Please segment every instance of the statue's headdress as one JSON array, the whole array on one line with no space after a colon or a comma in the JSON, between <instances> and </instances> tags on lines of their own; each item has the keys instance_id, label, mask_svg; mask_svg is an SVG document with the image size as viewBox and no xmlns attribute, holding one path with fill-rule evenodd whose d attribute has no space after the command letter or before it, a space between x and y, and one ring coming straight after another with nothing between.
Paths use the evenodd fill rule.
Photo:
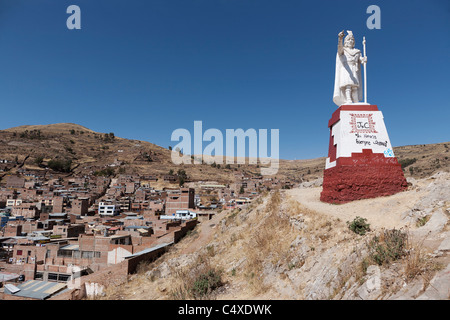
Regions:
<instances>
[{"instance_id":1,"label":"statue's headdress","mask_svg":"<svg viewBox=\"0 0 450 320\"><path fill-rule=\"evenodd\" d=\"M351 38L355 39L354 38L352 31L348 30L347 31L347 35L344 40L344 42Z\"/></svg>"}]
</instances>

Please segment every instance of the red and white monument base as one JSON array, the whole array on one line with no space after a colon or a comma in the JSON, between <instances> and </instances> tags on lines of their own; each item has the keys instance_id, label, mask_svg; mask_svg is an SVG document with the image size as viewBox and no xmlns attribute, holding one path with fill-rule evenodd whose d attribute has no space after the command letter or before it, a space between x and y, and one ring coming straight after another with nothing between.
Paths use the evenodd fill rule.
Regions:
<instances>
[{"instance_id":1,"label":"red and white monument base","mask_svg":"<svg viewBox=\"0 0 450 320\"><path fill-rule=\"evenodd\" d=\"M384 122L382 112L378 110L377 105L361 104L351 104L340 106L333 114L328 124L330 131L329 151L323 178L323 189L320 197L321 201L331 203L344 203L361 199L390 195L407 189L407 183L400 165L394 155Z\"/></svg>"}]
</instances>

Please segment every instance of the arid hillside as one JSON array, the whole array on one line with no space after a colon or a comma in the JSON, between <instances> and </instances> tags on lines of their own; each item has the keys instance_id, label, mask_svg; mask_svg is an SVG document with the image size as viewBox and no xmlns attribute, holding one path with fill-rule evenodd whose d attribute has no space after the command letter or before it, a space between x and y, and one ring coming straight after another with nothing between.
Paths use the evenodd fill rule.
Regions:
<instances>
[{"instance_id":1,"label":"arid hillside","mask_svg":"<svg viewBox=\"0 0 450 320\"><path fill-rule=\"evenodd\" d=\"M111 174L127 173L150 174L161 175L168 174L172 169L175 174L180 169L185 170L190 181L216 181L220 183L230 183L234 182L236 174L257 175L261 172L259 165L237 164L225 165L199 164L188 164L176 165L172 163L170 150L145 141L131 140L117 137L112 133L98 133L79 125L68 123L60 123L48 125L29 125L12 128L0 131L0 158L12 161L10 165L5 167L9 173L14 173L17 168L25 168L44 171L48 169L48 163L52 160L70 161L70 170L66 170L65 175L91 174L106 168L112 168ZM301 160L293 162L281 160L281 167L276 177L289 180L315 178L325 159Z\"/></svg>"},{"instance_id":2,"label":"arid hillside","mask_svg":"<svg viewBox=\"0 0 450 320\"><path fill-rule=\"evenodd\" d=\"M0 177L6 174L14 173L18 168L25 168L44 171L48 170L48 162L57 159L68 162L70 166L63 175L90 174L109 168L111 174L128 173L151 174L166 174L171 170L176 173L180 169L185 170L190 181L216 181L220 183L233 183L237 174L259 175L261 171L259 165L237 164L214 166L205 163L201 165L188 164L176 165L172 163L170 150L145 141L131 140L117 137L112 133L98 133L77 124L65 123L46 125L29 125L12 128L0 131L0 158L12 161L9 165L5 165L5 173L0 173ZM448 151L450 143L439 143L439 144L404 146L394 148L395 154L404 166L406 175L418 178L428 176L440 170L446 170L449 166ZM280 160L280 166L276 178L297 182L306 182L322 177L325 163L325 157L315 159L303 160ZM324 155L327 147L324 146Z\"/></svg>"},{"instance_id":3,"label":"arid hillside","mask_svg":"<svg viewBox=\"0 0 450 320\"><path fill-rule=\"evenodd\" d=\"M450 172L439 172L430 177L416 180L410 178L409 190L391 196L362 200L340 205L319 202L320 186L302 187L287 190L273 191L263 195L249 207L241 210L223 211L211 220L199 224L192 234L173 246L171 250L153 263L141 265L137 274L132 275L126 284L108 287L101 299L335 299L448 299L450 291L450 224Z\"/></svg>"}]
</instances>

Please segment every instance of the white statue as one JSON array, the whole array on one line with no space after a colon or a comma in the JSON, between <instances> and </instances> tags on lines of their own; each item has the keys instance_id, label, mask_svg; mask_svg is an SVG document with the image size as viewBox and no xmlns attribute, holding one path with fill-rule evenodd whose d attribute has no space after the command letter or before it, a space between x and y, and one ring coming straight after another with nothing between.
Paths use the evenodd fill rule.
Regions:
<instances>
[{"instance_id":1,"label":"white statue","mask_svg":"<svg viewBox=\"0 0 450 320\"><path fill-rule=\"evenodd\" d=\"M361 74L361 64L366 64L367 60L366 56L363 57L359 49L354 48L355 40L352 31L347 31L347 35L344 40L344 44L342 44L342 40L344 37L344 31L341 31L338 36L339 37L338 44L338 49L336 59L335 81L333 99L334 103L338 105L357 103L363 100Z\"/></svg>"}]
</instances>

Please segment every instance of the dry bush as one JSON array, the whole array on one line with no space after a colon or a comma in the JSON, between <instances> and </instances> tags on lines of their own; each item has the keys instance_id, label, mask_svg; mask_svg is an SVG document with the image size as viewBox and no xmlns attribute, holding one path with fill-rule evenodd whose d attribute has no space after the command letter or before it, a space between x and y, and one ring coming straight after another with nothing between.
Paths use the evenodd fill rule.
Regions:
<instances>
[{"instance_id":1,"label":"dry bush","mask_svg":"<svg viewBox=\"0 0 450 320\"><path fill-rule=\"evenodd\" d=\"M214 299L214 290L223 285L222 274L223 276L223 271L212 266L210 260L210 253L206 252L200 252L194 262L182 268L179 268L173 271L174 276L171 280L176 283L169 292L172 299L180 300L195 299L197 300L202 299Z\"/></svg>"},{"instance_id":2,"label":"dry bush","mask_svg":"<svg viewBox=\"0 0 450 320\"><path fill-rule=\"evenodd\" d=\"M378 235L376 235L368 242L369 254L370 259L375 263L379 265L388 264L403 257L407 254L408 246L408 241L409 237L408 233L401 230L392 229L390 230L384 230Z\"/></svg>"},{"instance_id":3,"label":"dry bush","mask_svg":"<svg viewBox=\"0 0 450 320\"><path fill-rule=\"evenodd\" d=\"M428 285L435 271L441 270L443 267L443 265L434 261L429 256L427 251L423 245L423 241L409 245L408 253L405 259L405 267L404 269L405 275L408 280L412 280L420 276L424 279L426 286Z\"/></svg>"},{"instance_id":4,"label":"dry bush","mask_svg":"<svg viewBox=\"0 0 450 320\"><path fill-rule=\"evenodd\" d=\"M420 276L424 279L425 286L428 286L435 272L443 268L442 264L435 262L428 254L427 250L423 244L423 240L415 243L411 239L409 232L407 231L393 229L391 230L383 230L380 234L375 236L367 243L369 251L368 256L362 260L363 274L369 265L374 263L380 265L384 265L389 267L391 263L398 260L402 263L404 275L408 281L413 280Z\"/></svg>"}]
</instances>

